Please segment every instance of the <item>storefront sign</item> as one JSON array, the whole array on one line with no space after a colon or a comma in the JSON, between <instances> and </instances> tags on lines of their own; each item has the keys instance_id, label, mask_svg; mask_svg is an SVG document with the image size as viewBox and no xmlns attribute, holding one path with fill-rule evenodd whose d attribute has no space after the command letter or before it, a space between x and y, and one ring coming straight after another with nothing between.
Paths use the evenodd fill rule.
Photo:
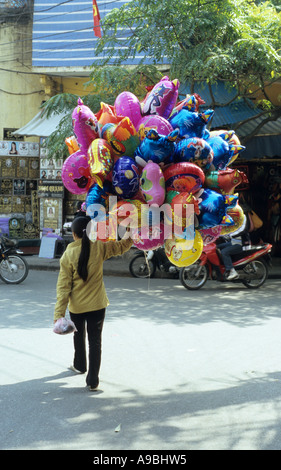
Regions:
<instances>
[{"instance_id":1,"label":"storefront sign","mask_svg":"<svg viewBox=\"0 0 281 470\"><path fill-rule=\"evenodd\" d=\"M64 188L63 184L61 184L54 182L42 182L38 184L38 190L37 188L39 198L63 198L64 196Z\"/></svg>"}]
</instances>

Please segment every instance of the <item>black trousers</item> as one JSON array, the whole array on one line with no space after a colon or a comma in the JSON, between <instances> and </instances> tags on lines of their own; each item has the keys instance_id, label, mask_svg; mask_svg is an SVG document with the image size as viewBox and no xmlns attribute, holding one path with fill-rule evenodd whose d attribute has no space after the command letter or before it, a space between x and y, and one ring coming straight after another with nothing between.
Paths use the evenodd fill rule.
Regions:
<instances>
[{"instance_id":1,"label":"black trousers","mask_svg":"<svg viewBox=\"0 0 281 470\"><path fill-rule=\"evenodd\" d=\"M87 371L86 342L86 327L87 331L89 350L89 359L88 372L86 378L86 384L92 387L97 387L99 383L99 373L101 362L101 358L102 332L105 315L105 309L87 312L84 313L74 314L70 312L70 317L78 330L74 334L74 359L73 364L75 368L83 373Z\"/></svg>"}]
</instances>

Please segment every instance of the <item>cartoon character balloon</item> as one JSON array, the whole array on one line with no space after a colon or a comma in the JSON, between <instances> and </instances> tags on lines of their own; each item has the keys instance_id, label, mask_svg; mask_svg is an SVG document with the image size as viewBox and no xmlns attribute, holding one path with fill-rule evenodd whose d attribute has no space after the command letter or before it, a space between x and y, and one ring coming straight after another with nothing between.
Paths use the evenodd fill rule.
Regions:
<instances>
[{"instance_id":1,"label":"cartoon character balloon","mask_svg":"<svg viewBox=\"0 0 281 470\"><path fill-rule=\"evenodd\" d=\"M99 138L93 141L90 146L88 150L88 164L89 162L91 176L96 180L98 184L102 187L103 182L110 172L113 166L113 158L111 152L112 150L108 142L103 139Z\"/></svg>"},{"instance_id":2,"label":"cartoon character balloon","mask_svg":"<svg viewBox=\"0 0 281 470\"><path fill-rule=\"evenodd\" d=\"M180 84L177 79L170 81L168 76L164 76L153 88L147 96L142 104L142 115L150 115L157 114L167 119L170 115L176 103L178 96L178 89Z\"/></svg>"},{"instance_id":3,"label":"cartoon character balloon","mask_svg":"<svg viewBox=\"0 0 281 470\"><path fill-rule=\"evenodd\" d=\"M204 138L204 134L206 126L212 117L214 112L213 110L207 110L202 113L192 112L187 109L183 108L178 112L174 113L169 120L169 121L174 129L179 129L181 138L186 138L195 137Z\"/></svg>"},{"instance_id":4,"label":"cartoon character balloon","mask_svg":"<svg viewBox=\"0 0 281 470\"><path fill-rule=\"evenodd\" d=\"M78 103L72 114L72 122L73 130L80 148L80 149L84 155L87 155L88 148L93 140L99 137L99 126L98 121L94 113L90 110L91 109L84 104L80 97Z\"/></svg>"},{"instance_id":5,"label":"cartoon character balloon","mask_svg":"<svg viewBox=\"0 0 281 470\"><path fill-rule=\"evenodd\" d=\"M144 168L141 175L140 186L145 199L148 204L157 204L160 206L162 205L165 199L165 182L163 174L160 168L156 163L150 162Z\"/></svg>"},{"instance_id":6,"label":"cartoon character balloon","mask_svg":"<svg viewBox=\"0 0 281 470\"><path fill-rule=\"evenodd\" d=\"M229 195L225 196L218 193L209 189L204 189L204 190L200 197L201 201L199 205L200 214L198 215L199 229L209 228L218 225L233 225L234 223L232 218L227 214L227 210L232 207L236 205L238 199L238 195Z\"/></svg>"},{"instance_id":7,"label":"cartoon character balloon","mask_svg":"<svg viewBox=\"0 0 281 470\"><path fill-rule=\"evenodd\" d=\"M93 178L90 172L90 168L89 166L87 157L79 150L68 157L63 164L61 176L63 184L68 191L74 194L85 194L93 183Z\"/></svg>"},{"instance_id":8,"label":"cartoon character balloon","mask_svg":"<svg viewBox=\"0 0 281 470\"><path fill-rule=\"evenodd\" d=\"M178 130L174 131L167 136L161 135L155 130L150 130L144 140L140 144L136 150L134 155L136 161L139 165L143 167L150 161L161 165L171 160L172 161L176 146L175 142L178 136Z\"/></svg>"},{"instance_id":9,"label":"cartoon character balloon","mask_svg":"<svg viewBox=\"0 0 281 470\"><path fill-rule=\"evenodd\" d=\"M229 145L228 140L228 134L216 135L211 135L211 132L207 142L211 147L213 151L214 155L212 165L217 170L223 170L233 161L234 157L238 155L238 153L244 150L246 148L243 146L233 145Z\"/></svg>"},{"instance_id":10,"label":"cartoon character balloon","mask_svg":"<svg viewBox=\"0 0 281 470\"><path fill-rule=\"evenodd\" d=\"M124 156L118 159L115 163L113 168L112 177L112 183L116 193L120 197L129 199L134 196L138 192L139 188L139 171L133 158Z\"/></svg>"},{"instance_id":11,"label":"cartoon character balloon","mask_svg":"<svg viewBox=\"0 0 281 470\"><path fill-rule=\"evenodd\" d=\"M211 147L204 139L196 137L191 137L193 138L183 139L177 143L174 155L174 161L188 161L192 163L196 164L205 170L209 169L213 160L213 151Z\"/></svg>"}]
</instances>

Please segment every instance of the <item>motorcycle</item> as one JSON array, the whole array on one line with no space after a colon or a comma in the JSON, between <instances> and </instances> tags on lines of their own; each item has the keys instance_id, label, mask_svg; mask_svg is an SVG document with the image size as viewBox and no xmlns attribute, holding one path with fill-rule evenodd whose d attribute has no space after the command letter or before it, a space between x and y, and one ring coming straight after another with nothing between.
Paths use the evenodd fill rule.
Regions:
<instances>
[{"instance_id":1,"label":"motorcycle","mask_svg":"<svg viewBox=\"0 0 281 470\"><path fill-rule=\"evenodd\" d=\"M160 271L172 274L174 278L179 278L179 269L171 263L166 256L164 248L160 247L160 248L154 250L150 250L147 252L139 250L136 250L136 253L131 260L129 266L129 270L133 277L144 278L150 277L154 277L157 267Z\"/></svg>"},{"instance_id":2,"label":"motorcycle","mask_svg":"<svg viewBox=\"0 0 281 470\"><path fill-rule=\"evenodd\" d=\"M240 282L248 288L252 289L261 287L265 282L268 277L268 270L271 263L271 257L270 252L273 245L267 243L253 246L246 250L240 250L242 252L231 256L233 265L240 277L227 282ZM221 258L220 252L215 243L210 243L204 247L201 257L193 265L181 268L180 273L180 280L183 286L190 290L197 290L204 286L208 279L226 282L225 271L226 271Z\"/></svg>"},{"instance_id":3,"label":"motorcycle","mask_svg":"<svg viewBox=\"0 0 281 470\"><path fill-rule=\"evenodd\" d=\"M8 284L18 284L24 281L28 275L29 269L28 265L25 259L20 256L24 253L17 249L17 243L7 238L2 236L0 239L0 279Z\"/></svg>"}]
</instances>

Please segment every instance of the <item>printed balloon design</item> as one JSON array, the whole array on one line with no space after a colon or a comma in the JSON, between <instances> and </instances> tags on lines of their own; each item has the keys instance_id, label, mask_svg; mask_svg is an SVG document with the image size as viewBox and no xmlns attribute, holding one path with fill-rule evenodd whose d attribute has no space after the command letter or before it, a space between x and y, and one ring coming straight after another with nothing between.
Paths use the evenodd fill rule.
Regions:
<instances>
[{"instance_id":1,"label":"printed balloon design","mask_svg":"<svg viewBox=\"0 0 281 470\"><path fill-rule=\"evenodd\" d=\"M174 191L185 192L193 193L194 194L202 187L205 180L205 175L202 169L196 165L188 162L181 162L179 163L173 164L163 171L167 191L174 190Z\"/></svg>"},{"instance_id":2,"label":"printed balloon design","mask_svg":"<svg viewBox=\"0 0 281 470\"><path fill-rule=\"evenodd\" d=\"M93 178L91 175L87 157L80 151L71 154L65 161L63 165L62 170L61 178L64 185L68 191L74 194L86 194L93 182Z\"/></svg>"},{"instance_id":3,"label":"printed balloon design","mask_svg":"<svg viewBox=\"0 0 281 470\"><path fill-rule=\"evenodd\" d=\"M108 175L111 170L113 166L113 158L111 154L111 148L108 142L103 139L99 138L93 141L89 148L88 153L88 161L90 168L90 172L93 179L94 177L98 184L102 187L103 182Z\"/></svg>"},{"instance_id":4,"label":"printed balloon design","mask_svg":"<svg viewBox=\"0 0 281 470\"><path fill-rule=\"evenodd\" d=\"M163 135L167 135L173 132L173 128L169 121L164 118L164 117L157 115L149 115L141 118L141 119L138 123L136 129L138 133L140 140L141 141L146 137L150 130L154 130L158 132L159 134Z\"/></svg>"},{"instance_id":5,"label":"printed balloon design","mask_svg":"<svg viewBox=\"0 0 281 470\"><path fill-rule=\"evenodd\" d=\"M173 156L177 147L175 142L178 136L178 130L174 131L167 136L161 135L155 130L150 130L147 135L145 139L141 142L135 152L135 159L138 164L143 167L150 161L161 165L168 162L173 160Z\"/></svg>"},{"instance_id":6,"label":"printed balloon design","mask_svg":"<svg viewBox=\"0 0 281 470\"><path fill-rule=\"evenodd\" d=\"M112 183L115 191L118 196L128 199L136 195L139 189L139 171L134 159L125 156L119 158L115 163L113 168L112 177Z\"/></svg>"},{"instance_id":7,"label":"printed balloon design","mask_svg":"<svg viewBox=\"0 0 281 470\"><path fill-rule=\"evenodd\" d=\"M154 87L146 97L142 105L142 111L143 115L150 115L157 114L167 119L168 119L176 103L178 96L179 81L177 79L172 81L169 80L170 77L164 76Z\"/></svg>"},{"instance_id":8,"label":"printed balloon design","mask_svg":"<svg viewBox=\"0 0 281 470\"><path fill-rule=\"evenodd\" d=\"M193 138L183 139L177 143L174 155L174 161L187 161L196 164L201 167L204 171L209 169L212 163L213 159L213 151L210 145L203 139L196 137L191 137Z\"/></svg>"},{"instance_id":9,"label":"printed balloon design","mask_svg":"<svg viewBox=\"0 0 281 470\"><path fill-rule=\"evenodd\" d=\"M148 204L157 204L160 206L162 205L165 199L165 182L163 174L159 166L155 163L151 162L146 165L143 170L141 176L141 189L145 199Z\"/></svg>"},{"instance_id":10,"label":"printed balloon design","mask_svg":"<svg viewBox=\"0 0 281 470\"><path fill-rule=\"evenodd\" d=\"M192 112L184 108L172 115L169 121L174 129L179 129L181 139L182 138L186 138L195 137L204 138L204 134L206 126L212 117L214 112L213 110L206 110L205 112L201 113Z\"/></svg>"},{"instance_id":11,"label":"printed balloon design","mask_svg":"<svg viewBox=\"0 0 281 470\"><path fill-rule=\"evenodd\" d=\"M107 124L103 126L102 133L102 138L106 140L110 144L112 151L113 155L119 157L123 155L133 157L134 153L140 142L139 137L132 123L128 117L124 117L118 124Z\"/></svg>"}]
</instances>

